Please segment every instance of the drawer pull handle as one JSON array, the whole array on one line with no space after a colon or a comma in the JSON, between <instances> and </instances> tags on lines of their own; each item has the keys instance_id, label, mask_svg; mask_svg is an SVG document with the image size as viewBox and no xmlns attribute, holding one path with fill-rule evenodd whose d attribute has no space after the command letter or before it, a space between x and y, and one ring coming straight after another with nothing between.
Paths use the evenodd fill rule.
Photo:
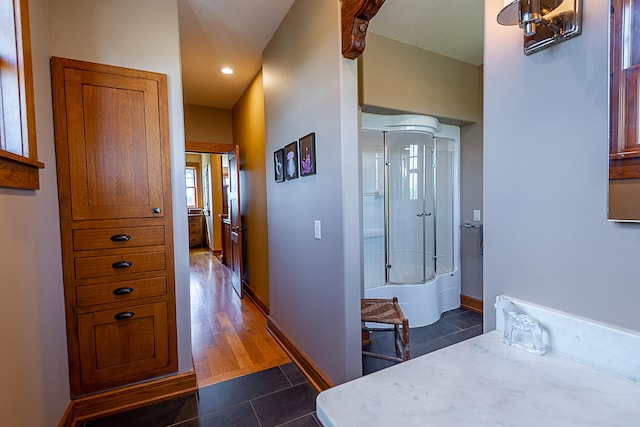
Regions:
<instances>
[{"instance_id":1,"label":"drawer pull handle","mask_svg":"<svg viewBox=\"0 0 640 427\"><path fill-rule=\"evenodd\" d=\"M116 314L114 317L115 320L125 320L133 318L135 315L135 313L133 312L123 312Z\"/></svg>"},{"instance_id":2,"label":"drawer pull handle","mask_svg":"<svg viewBox=\"0 0 640 427\"><path fill-rule=\"evenodd\" d=\"M129 241L131 238L131 236L127 234L118 234L111 236L110 240L117 242Z\"/></svg>"},{"instance_id":3,"label":"drawer pull handle","mask_svg":"<svg viewBox=\"0 0 640 427\"><path fill-rule=\"evenodd\" d=\"M114 290L113 289L113 294L116 295L127 295L133 292L133 288L129 287L121 287Z\"/></svg>"},{"instance_id":4,"label":"drawer pull handle","mask_svg":"<svg viewBox=\"0 0 640 427\"><path fill-rule=\"evenodd\" d=\"M117 261L112 264L112 267L115 269L122 269L131 267L133 264L132 262L128 261Z\"/></svg>"}]
</instances>

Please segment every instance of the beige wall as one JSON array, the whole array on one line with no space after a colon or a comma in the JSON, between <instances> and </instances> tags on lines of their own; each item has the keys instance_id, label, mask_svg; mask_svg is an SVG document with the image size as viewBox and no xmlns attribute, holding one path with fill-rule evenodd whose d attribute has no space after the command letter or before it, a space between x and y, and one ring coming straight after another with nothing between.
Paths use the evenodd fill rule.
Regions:
<instances>
[{"instance_id":1,"label":"beige wall","mask_svg":"<svg viewBox=\"0 0 640 427\"><path fill-rule=\"evenodd\" d=\"M494 20L504 3L500 0L485 0L485 101L484 199L485 221L484 289L485 329L493 329L495 312L492 305L497 294L504 294L557 310L636 332L640 331L637 306L640 299L637 256L640 230L637 224L621 224L607 221L609 103L608 98L608 30L610 18L610 2L606 0L590 0L583 16L583 31L580 36L529 56L522 53L522 31L517 28L501 26ZM519 96L532 82L544 82L544 93L561 95L562 108L555 108L545 96ZM545 112L544 133L523 131L532 125L531 116L522 112Z\"/></svg>"},{"instance_id":2,"label":"beige wall","mask_svg":"<svg viewBox=\"0 0 640 427\"><path fill-rule=\"evenodd\" d=\"M608 218L619 220L628 220L637 221L640 217L640 199L637 194L640 194L640 179L625 179L621 180L610 180L608 188Z\"/></svg>"},{"instance_id":3,"label":"beige wall","mask_svg":"<svg viewBox=\"0 0 640 427\"><path fill-rule=\"evenodd\" d=\"M360 60L360 103L365 111L373 107L378 107L405 112L432 115L447 123L459 124L476 122L481 119L478 111L480 72L479 67L465 63L411 46L371 33L367 37L367 47Z\"/></svg>"},{"instance_id":4,"label":"beige wall","mask_svg":"<svg viewBox=\"0 0 640 427\"><path fill-rule=\"evenodd\" d=\"M234 143L240 146L241 191L241 211L243 215L243 224L246 229L244 236L245 248L245 263L243 267L244 278L256 295L261 299L264 304L269 305L269 266L266 189L266 159L265 146L264 97L262 82L262 71L255 78L233 108L233 127Z\"/></svg>"},{"instance_id":5,"label":"beige wall","mask_svg":"<svg viewBox=\"0 0 640 427\"><path fill-rule=\"evenodd\" d=\"M29 2L30 13L38 159L46 165L40 172L40 190L31 191L0 188L0 281L3 293L0 303L0 392L1 424L7 426L56 426L69 401L69 393L60 242L51 96L51 80L49 66L49 2L45 0L33 0Z\"/></svg>"},{"instance_id":6,"label":"beige wall","mask_svg":"<svg viewBox=\"0 0 640 427\"><path fill-rule=\"evenodd\" d=\"M184 197L184 141L182 103L174 101L182 99L176 0L115 0L107 2L99 0L29 0L30 13L38 153L45 166L40 175L41 189L36 191L0 189L0 262L1 282L7 294L0 301L0 338L2 345L0 363L2 424L9 426L57 426L69 402L69 394L58 211L49 60L52 55L161 72L168 75L170 107L169 111L172 153L173 195L174 208ZM191 369L188 278L188 238L185 209L175 210L177 297L180 369Z\"/></svg>"},{"instance_id":7,"label":"beige wall","mask_svg":"<svg viewBox=\"0 0 640 427\"><path fill-rule=\"evenodd\" d=\"M184 115L185 137L186 141L195 142L210 142L224 144L233 144L232 123L232 115L231 110L188 104L184 104Z\"/></svg>"},{"instance_id":8,"label":"beige wall","mask_svg":"<svg viewBox=\"0 0 640 427\"><path fill-rule=\"evenodd\" d=\"M483 128L482 111L483 87L482 83L483 75L483 67L479 66L478 107L479 119L477 123L461 126L460 163L460 224L471 223L477 225L482 224L483 192ZM482 300L483 296L483 276L481 234L479 228L460 228L460 260L461 282L461 294L467 296ZM473 210L481 210L481 221L473 222Z\"/></svg>"},{"instance_id":9,"label":"beige wall","mask_svg":"<svg viewBox=\"0 0 640 427\"><path fill-rule=\"evenodd\" d=\"M336 384L362 375L360 304L361 272L361 236L359 178L357 80L357 62L342 58L340 46L340 0L296 0L263 53L263 79L265 106L266 153L268 198L270 313L272 319L321 370ZM274 151L315 131L317 174L279 183L273 180L274 168L271 159ZM314 239L314 221L321 221L322 239Z\"/></svg>"}]
</instances>

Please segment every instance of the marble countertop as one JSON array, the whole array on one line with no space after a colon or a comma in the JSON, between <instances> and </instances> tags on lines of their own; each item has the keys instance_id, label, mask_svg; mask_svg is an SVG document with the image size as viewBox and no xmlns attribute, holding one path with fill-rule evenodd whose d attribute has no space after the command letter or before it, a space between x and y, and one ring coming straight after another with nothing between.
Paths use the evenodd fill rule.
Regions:
<instances>
[{"instance_id":1,"label":"marble countertop","mask_svg":"<svg viewBox=\"0 0 640 427\"><path fill-rule=\"evenodd\" d=\"M317 399L317 416L325 427L386 426L524 426L637 426L640 421L640 385L555 353L538 356L503 344L501 332L494 331L374 373L322 392Z\"/></svg>"}]
</instances>

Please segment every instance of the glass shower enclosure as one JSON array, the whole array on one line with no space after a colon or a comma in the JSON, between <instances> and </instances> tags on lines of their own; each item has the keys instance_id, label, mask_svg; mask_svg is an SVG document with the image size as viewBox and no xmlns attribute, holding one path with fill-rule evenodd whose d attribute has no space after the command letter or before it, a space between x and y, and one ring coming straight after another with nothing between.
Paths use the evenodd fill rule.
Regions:
<instances>
[{"instance_id":1,"label":"glass shower enclosure","mask_svg":"<svg viewBox=\"0 0 640 427\"><path fill-rule=\"evenodd\" d=\"M429 281L440 275L454 270L454 189L456 173L455 154L457 145L453 139L442 137L435 137L437 120L428 117L436 122L427 122L428 126L403 126L389 127L385 130L367 128L366 120L363 120L362 141L363 185L364 271L365 289L386 285L421 284Z\"/></svg>"}]
</instances>

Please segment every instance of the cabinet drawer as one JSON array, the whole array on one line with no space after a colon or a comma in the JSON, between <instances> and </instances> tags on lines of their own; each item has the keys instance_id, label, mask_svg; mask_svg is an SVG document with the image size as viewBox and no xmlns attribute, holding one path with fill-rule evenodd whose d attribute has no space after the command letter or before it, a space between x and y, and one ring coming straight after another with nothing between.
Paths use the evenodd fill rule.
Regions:
<instances>
[{"instance_id":1,"label":"cabinet drawer","mask_svg":"<svg viewBox=\"0 0 640 427\"><path fill-rule=\"evenodd\" d=\"M170 363L170 346L168 322L168 307L166 303L131 306L126 309L108 310L78 315L78 321L81 379L84 389L89 390L107 385L111 387L157 376L160 370L168 372L173 370Z\"/></svg>"},{"instance_id":2,"label":"cabinet drawer","mask_svg":"<svg viewBox=\"0 0 640 427\"><path fill-rule=\"evenodd\" d=\"M166 295L167 291L166 284L166 277L157 277L153 278L107 283L83 286L76 287L76 305L81 307L97 305L107 303L138 300L144 298Z\"/></svg>"},{"instance_id":3,"label":"cabinet drawer","mask_svg":"<svg viewBox=\"0 0 640 427\"><path fill-rule=\"evenodd\" d=\"M129 227L98 229L79 229L73 230L73 246L74 250L88 250L118 248L158 245L165 245L164 232L164 226L149 226L147 227Z\"/></svg>"},{"instance_id":4,"label":"cabinet drawer","mask_svg":"<svg viewBox=\"0 0 640 427\"><path fill-rule=\"evenodd\" d=\"M107 276L116 276L135 273L164 270L166 266L165 252L149 252L145 253L140 253L113 255L108 256L75 258L75 275L76 279L82 279Z\"/></svg>"}]
</instances>

